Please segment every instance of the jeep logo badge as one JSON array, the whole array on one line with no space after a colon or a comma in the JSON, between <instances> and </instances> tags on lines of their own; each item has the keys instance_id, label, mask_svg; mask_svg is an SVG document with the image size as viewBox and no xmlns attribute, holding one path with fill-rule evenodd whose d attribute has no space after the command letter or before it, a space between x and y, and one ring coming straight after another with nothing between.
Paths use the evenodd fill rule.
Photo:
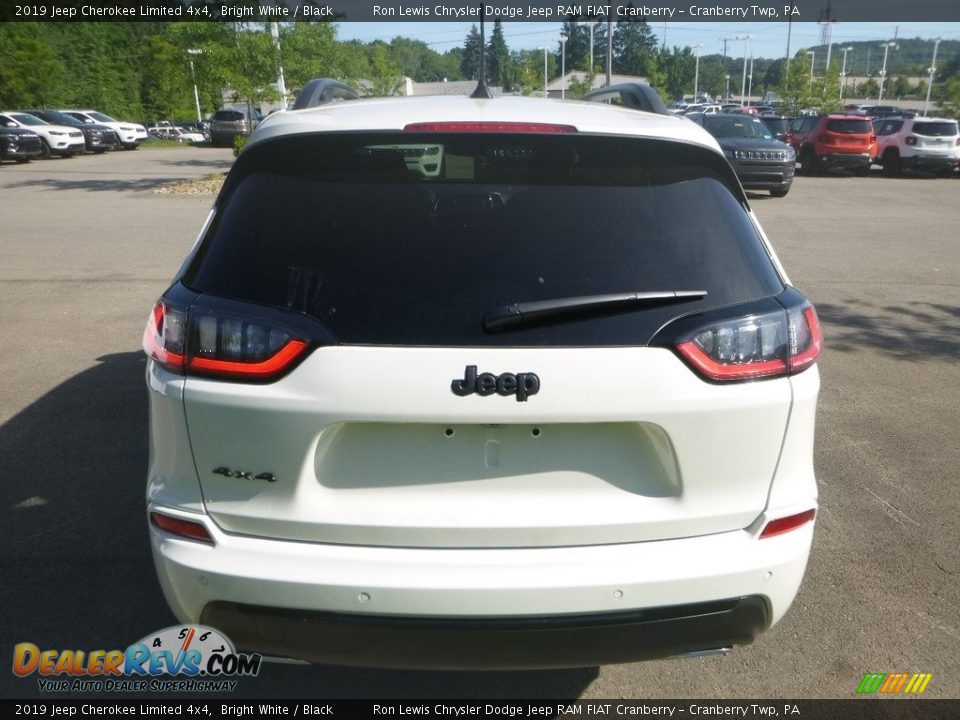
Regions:
<instances>
[{"instance_id":1,"label":"jeep logo badge","mask_svg":"<svg viewBox=\"0 0 960 720\"><path fill-rule=\"evenodd\" d=\"M518 402L525 402L529 397L538 393L540 388L540 378L534 373L504 373L498 376L491 373L485 373L477 374L477 365L466 366L463 379L454 379L451 384L451 389L454 394L462 397L475 393L481 396L488 396L495 393L504 396L515 395Z\"/></svg>"}]
</instances>

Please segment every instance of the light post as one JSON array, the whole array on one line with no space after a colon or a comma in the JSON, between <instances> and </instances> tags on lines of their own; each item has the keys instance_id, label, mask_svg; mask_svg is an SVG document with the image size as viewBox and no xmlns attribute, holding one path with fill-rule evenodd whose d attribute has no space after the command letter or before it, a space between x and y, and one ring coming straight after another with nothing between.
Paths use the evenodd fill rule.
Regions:
<instances>
[{"instance_id":1,"label":"light post","mask_svg":"<svg viewBox=\"0 0 960 720\"><path fill-rule=\"evenodd\" d=\"M544 71L543 73L544 81L543 93L545 100L548 96L548 92L547 88L548 82L548 49L545 45L537 48L538 50L542 50L544 54Z\"/></svg>"},{"instance_id":2,"label":"light post","mask_svg":"<svg viewBox=\"0 0 960 720\"><path fill-rule=\"evenodd\" d=\"M199 101L197 84L196 84L194 68L193 57L189 57L189 62L194 97L198 123L202 122L202 118ZM191 48L185 51L191 56L199 55L203 53L202 49Z\"/></svg>"},{"instance_id":3,"label":"light post","mask_svg":"<svg viewBox=\"0 0 960 720\"><path fill-rule=\"evenodd\" d=\"M846 74L847 56L848 52L852 51L854 47L850 46L841 49L843 53L843 62L840 76L841 78L839 98L842 103L844 93L844 89L847 73Z\"/></svg>"},{"instance_id":4,"label":"light post","mask_svg":"<svg viewBox=\"0 0 960 720\"><path fill-rule=\"evenodd\" d=\"M880 44L884 49L884 58L882 68L880 72L880 83L879 88L878 103L882 101L884 85L887 72L886 69L888 56L888 52L891 47L895 49L898 47L896 43L891 41L891 42Z\"/></svg>"},{"instance_id":5,"label":"light post","mask_svg":"<svg viewBox=\"0 0 960 720\"><path fill-rule=\"evenodd\" d=\"M565 100L565 88L566 84L565 73L565 44L568 38L566 34L561 34L558 39L561 44L561 100Z\"/></svg>"},{"instance_id":6,"label":"light post","mask_svg":"<svg viewBox=\"0 0 960 720\"><path fill-rule=\"evenodd\" d=\"M743 40L745 44L741 92L741 107L745 106L746 101L745 96L746 90L747 58L751 36L746 34L745 36L734 38L737 40Z\"/></svg>"},{"instance_id":7,"label":"light post","mask_svg":"<svg viewBox=\"0 0 960 720\"><path fill-rule=\"evenodd\" d=\"M700 51L703 47L702 44L699 44L691 46L695 51L695 70L694 89L693 102L698 103L698 89L699 67L699 59Z\"/></svg>"},{"instance_id":8,"label":"light post","mask_svg":"<svg viewBox=\"0 0 960 720\"><path fill-rule=\"evenodd\" d=\"M815 52L815 51L811 50L805 52L811 58L810 75L810 81L811 85L814 77Z\"/></svg>"},{"instance_id":9,"label":"light post","mask_svg":"<svg viewBox=\"0 0 960 720\"><path fill-rule=\"evenodd\" d=\"M578 26L586 26L589 30L589 48L590 62L589 73L592 74L594 69L594 31L597 21L582 21L577 23Z\"/></svg>"},{"instance_id":10,"label":"light post","mask_svg":"<svg viewBox=\"0 0 960 720\"><path fill-rule=\"evenodd\" d=\"M748 97L752 97L752 88L753 66L753 58L751 53L750 63L750 67L748 77L748 91L747 93Z\"/></svg>"},{"instance_id":11,"label":"light post","mask_svg":"<svg viewBox=\"0 0 960 720\"><path fill-rule=\"evenodd\" d=\"M725 73L725 81L726 87L724 100L729 103L730 95L730 75Z\"/></svg>"},{"instance_id":12,"label":"light post","mask_svg":"<svg viewBox=\"0 0 960 720\"><path fill-rule=\"evenodd\" d=\"M926 118L928 111L930 101L932 85L934 80L934 76L936 71L936 59L938 46L942 40L939 38L935 40L932 61L929 70L929 77L923 114Z\"/></svg>"}]
</instances>

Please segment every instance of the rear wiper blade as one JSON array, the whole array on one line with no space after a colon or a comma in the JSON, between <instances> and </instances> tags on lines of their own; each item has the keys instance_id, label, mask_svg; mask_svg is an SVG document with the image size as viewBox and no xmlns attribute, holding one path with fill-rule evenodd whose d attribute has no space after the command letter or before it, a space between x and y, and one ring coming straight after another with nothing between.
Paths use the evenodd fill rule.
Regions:
<instances>
[{"instance_id":1,"label":"rear wiper blade","mask_svg":"<svg viewBox=\"0 0 960 720\"><path fill-rule=\"evenodd\" d=\"M497 331L513 326L545 320L564 315L576 315L582 313L595 313L616 312L634 306L641 307L699 300L707 296L707 290L673 290L672 291L634 292L558 298L531 302L516 303L497 307L486 312L484 316L484 330L489 331Z\"/></svg>"}]
</instances>

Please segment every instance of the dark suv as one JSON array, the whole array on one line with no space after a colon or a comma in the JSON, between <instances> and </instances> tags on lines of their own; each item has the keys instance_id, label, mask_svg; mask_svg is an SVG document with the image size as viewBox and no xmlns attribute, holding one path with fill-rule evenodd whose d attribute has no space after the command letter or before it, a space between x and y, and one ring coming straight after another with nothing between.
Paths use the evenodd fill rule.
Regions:
<instances>
[{"instance_id":1,"label":"dark suv","mask_svg":"<svg viewBox=\"0 0 960 720\"><path fill-rule=\"evenodd\" d=\"M852 171L858 174L867 174L877 154L877 139L871 119L862 116L845 114L798 117L791 125L787 140L795 149L804 174L815 174L824 170L838 169Z\"/></svg>"},{"instance_id":2,"label":"dark suv","mask_svg":"<svg viewBox=\"0 0 960 720\"><path fill-rule=\"evenodd\" d=\"M24 163L42 154L42 147L40 138L36 133L25 129L0 127L0 161L10 159L20 163Z\"/></svg>"},{"instance_id":3,"label":"dark suv","mask_svg":"<svg viewBox=\"0 0 960 720\"><path fill-rule=\"evenodd\" d=\"M249 111L245 108L222 108L212 115L210 128L211 142L213 146L228 146L232 144L237 136L248 136L259 124L261 117L259 111L255 109Z\"/></svg>"}]
</instances>

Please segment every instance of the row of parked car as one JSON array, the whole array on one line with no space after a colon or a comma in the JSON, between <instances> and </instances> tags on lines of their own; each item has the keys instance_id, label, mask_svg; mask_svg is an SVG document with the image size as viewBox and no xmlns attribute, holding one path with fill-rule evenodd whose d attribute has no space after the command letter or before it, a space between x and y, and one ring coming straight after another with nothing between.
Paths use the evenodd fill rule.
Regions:
<instances>
[{"instance_id":1,"label":"row of parked car","mask_svg":"<svg viewBox=\"0 0 960 720\"><path fill-rule=\"evenodd\" d=\"M86 152L102 153L108 150L134 149L147 139L147 131L143 125L121 121L92 109L25 109L0 112L0 158L26 162L35 157L50 157L54 155L69 157Z\"/></svg>"},{"instance_id":2,"label":"row of parked car","mask_svg":"<svg viewBox=\"0 0 960 720\"><path fill-rule=\"evenodd\" d=\"M960 165L960 136L957 120L931 117L918 117L913 114L870 116L858 108L831 114L810 114L795 118L760 112L755 107L739 108L687 113L683 116L702 126L715 136L738 175L746 190L768 190L774 197L783 197L789 191L798 162L803 174L818 174L832 169L866 175L874 164L880 165L887 176L896 176L907 170L934 173L943 176L952 176Z\"/></svg>"},{"instance_id":3,"label":"row of parked car","mask_svg":"<svg viewBox=\"0 0 960 720\"><path fill-rule=\"evenodd\" d=\"M108 150L134 149L149 138L165 139L191 143L209 142L215 146L231 146L235 137L249 135L262 119L259 109L229 108L224 107L213 114L209 121L172 124L168 122L159 122L148 127L143 124L121 121L93 109L28 109L0 111L0 159L27 162L32 158L58 156L69 157L86 152L102 153Z\"/></svg>"}]
</instances>

